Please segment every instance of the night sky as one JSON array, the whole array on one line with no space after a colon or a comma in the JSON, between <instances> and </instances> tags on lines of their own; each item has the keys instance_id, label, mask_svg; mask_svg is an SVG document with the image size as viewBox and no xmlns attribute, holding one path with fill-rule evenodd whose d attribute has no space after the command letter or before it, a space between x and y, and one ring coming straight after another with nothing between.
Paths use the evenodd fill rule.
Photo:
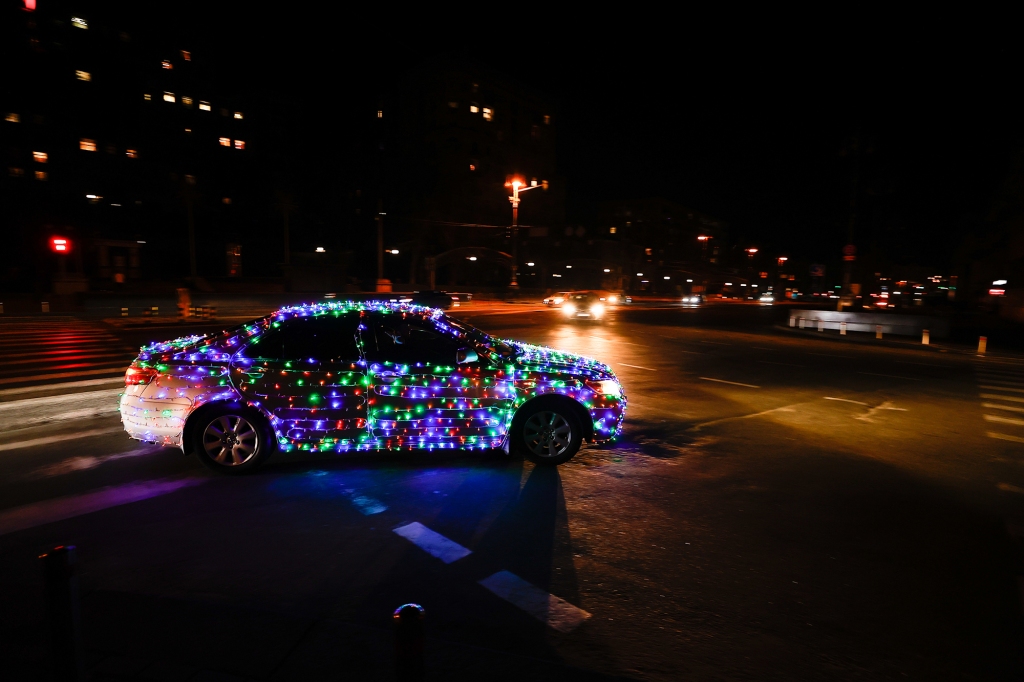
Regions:
<instances>
[{"instance_id":1,"label":"night sky","mask_svg":"<svg viewBox=\"0 0 1024 682\"><path fill-rule=\"evenodd\" d=\"M550 95L557 104L560 172L567 187L568 221L589 225L599 200L661 196L729 222L739 247L753 245L810 260L835 261L846 238L854 173L858 177L856 241L861 253L873 248L891 263L947 268L966 231L982 229L995 191L1006 177L1022 143L1014 105L1021 51L997 40L927 37L921 28L883 33L868 29L810 39L802 31L765 28L754 38L693 25L665 35L619 27L552 26L541 37L529 31L542 17L523 14L524 33L515 37L471 30L464 20L434 18L418 30L337 8L319 16L314 11L261 13L244 4L241 11L185 3L162 27L214 53L245 99L259 99L258 109L288 130L295 163L313 170L307 191L311 196L336 184L338 160L346 155L344 130L353 116L364 115L409 66L435 58L484 65ZM854 144L863 151L859 156L848 153Z\"/></svg>"}]
</instances>

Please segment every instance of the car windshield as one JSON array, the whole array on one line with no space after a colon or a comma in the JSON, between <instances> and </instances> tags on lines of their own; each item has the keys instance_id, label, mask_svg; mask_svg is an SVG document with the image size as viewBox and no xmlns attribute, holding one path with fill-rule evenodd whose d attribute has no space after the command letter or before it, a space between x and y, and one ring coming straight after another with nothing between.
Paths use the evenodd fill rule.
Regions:
<instances>
[{"instance_id":1,"label":"car windshield","mask_svg":"<svg viewBox=\"0 0 1024 682\"><path fill-rule=\"evenodd\" d=\"M471 341L499 355L501 359L506 360L515 358L519 353L512 347L500 340L487 334L481 330L459 319L445 316L444 321L451 326L466 334Z\"/></svg>"}]
</instances>

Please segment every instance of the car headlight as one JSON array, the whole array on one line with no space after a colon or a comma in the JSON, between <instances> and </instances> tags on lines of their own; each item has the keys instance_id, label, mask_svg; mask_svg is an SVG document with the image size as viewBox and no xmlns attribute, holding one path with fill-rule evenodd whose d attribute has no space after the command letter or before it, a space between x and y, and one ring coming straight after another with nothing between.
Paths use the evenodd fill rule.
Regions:
<instances>
[{"instance_id":1,"label":"car headlight","mask_svg":"<svg viewBox=\"0 0 1024 682\"><path fill-rule=\"evenodd\" d=\"M611 303L617 303L619 299L617 295L612 295L608 297L608 301Z\"/></svg>"},{"instance_id":2,"label":"car headlight","mask_svg":"<svg viewBox=\"0 0 1024 682\"><path fill-rule=\"evenodd\" d=\"M600 316L604 312L604 308L603 304L598 303L591 306L590 310L592 314L596 316Z\"/></svg>"},{"instance_id":3,"label":"car headlight","mask_svg":"<svg viewBox=\"0 0 1024 682\"><path fill-rule=\"evenodd\" d=\"M576 313L576 306L571 303L567 303L563 305L562 309L565 315L570 316Z\"/></svg>"},{"instance_id":4,"label":"car headlight","mask_svg":"<svg viewBox=\"0 0 1024 682\"><path fill-rule=\"evenodd\" d=\"M586 384L589 388L599 394L618 398L622 396L621 386L616 379L608 379L610 380L592 381L587 381Z\"/></svg>"}]
</instances>

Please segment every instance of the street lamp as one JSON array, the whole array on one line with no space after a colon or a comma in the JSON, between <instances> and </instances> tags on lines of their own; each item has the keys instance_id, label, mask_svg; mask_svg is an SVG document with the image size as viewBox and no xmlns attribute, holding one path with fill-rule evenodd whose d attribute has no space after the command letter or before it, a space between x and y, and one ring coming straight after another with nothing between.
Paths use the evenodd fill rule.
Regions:
<instances>
[{"instance_id":1,"label":"street lamp","mask_svg":"<svg viewBox=\"0 0 1024 682\"><path fill-rule=\"evenodd\" d=\"M512 196L508 197L512 207L513 220L512 221L512 278L510 284L511 287L518 287L517 274L517 242L518 220L518 208L520 200L519 193L523 192L541 187L546 190L549 182L545 181L539 185L534 180L529 187L521 180L516 178L505 184L512 188Z\"/></svg>"},{"instance_id":2,"label":"street lamp","mask_svg":"<svg viewBox=\"0 0 1024 682\"><path fill-rule=\"evenodd\" d=\"M749 258L753 258L756 253L758 252L758 248L751 247L751 248L744 249L748 255Z\"/></svg>"}]
</instances>

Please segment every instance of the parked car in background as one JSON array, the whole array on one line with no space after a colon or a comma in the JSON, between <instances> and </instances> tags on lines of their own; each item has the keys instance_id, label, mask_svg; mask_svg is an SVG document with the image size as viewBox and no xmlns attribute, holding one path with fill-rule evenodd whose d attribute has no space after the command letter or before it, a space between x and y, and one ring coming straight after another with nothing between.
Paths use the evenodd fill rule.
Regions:
<instances>
[{"instance_id":1,"label":"parked car in background","mask_svg":"<svg viewBox=\"0 0 1024 682\"><path fill-rule=\"evenodd\" d=\"M682 297L681 302L684 307L699 307L704 301L704 297L700 294L692 294Z\"/></svg>"}]
</instances>

